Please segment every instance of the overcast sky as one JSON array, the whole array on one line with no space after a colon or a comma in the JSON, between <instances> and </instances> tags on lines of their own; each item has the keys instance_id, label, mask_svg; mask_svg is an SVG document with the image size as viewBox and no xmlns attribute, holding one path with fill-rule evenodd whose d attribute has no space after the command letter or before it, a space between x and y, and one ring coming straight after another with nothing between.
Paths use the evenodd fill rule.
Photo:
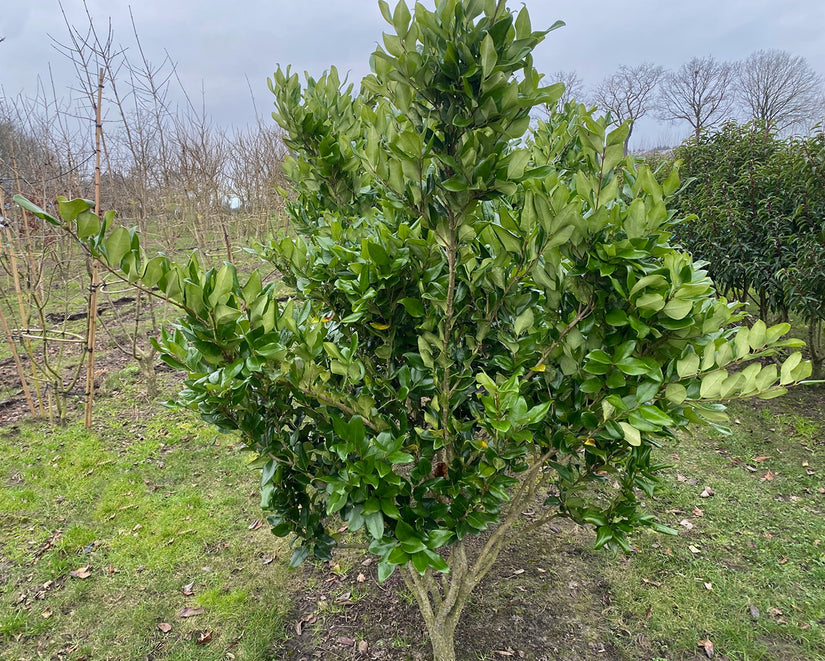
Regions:
<instances>
[{"instance_id":1,"label":"overcast sky","mask_svg":"<svg viewBox=\"0 0 825 661\"><path fill-rule=\"evenodd\" d=\"M132 4L132 11L147 57L159 63L168 50L188 91L199 100L203 88L208 112L221 125L243 124L254 119L251 88L260 114L268 117L272 105L265 81L278 63L315 74L334 64L355 82L368 72L368 58L386 27L374 0L141 0ZM594 85L622 64L632 65L647 61L675 69L693 56L712 55L720 59L743 59L755 50L777 48L805 57L814 69L825 76L825 0L525 0L535 29L550 25L559 18L568 25L550 34L534 55L538 71L575 70L588 86ZM49 36L65 42L67 31L56 0L6 0L0 16L0 35L7 38L0 46L0 83L6 95L33 94L37 76L47 77L50 61L58 78L57 87L68 87L73 76L64 59L53 47ZM88 0L88 9L102 33L110 17L117 42L132 44L127 0ZM644 120L633 133L637 147L674 142L688 133L687 127ZM88 25L81 0L62 0L71 24L81 27ZM509 6L518 9L522 3L511 1Z\"/></svg>"}]
</instances>

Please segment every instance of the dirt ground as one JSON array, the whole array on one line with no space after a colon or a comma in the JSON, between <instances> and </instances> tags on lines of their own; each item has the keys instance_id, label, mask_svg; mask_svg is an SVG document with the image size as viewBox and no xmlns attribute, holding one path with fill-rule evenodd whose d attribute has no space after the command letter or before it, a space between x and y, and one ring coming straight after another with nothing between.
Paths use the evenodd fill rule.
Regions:
<instances>
[{"instance_id":1,"label":"dirt ground","mask_svg":"<svg viewBox=\"0 0 825 661\"><path fill-rule=\"evenodd\" d=\"M512 545L474 593L458 627L456 644L459 660L526 659L534 661L616 661L620 658L611 642L615 635L602 617L593 617L611 607L607 587L595 568L606 560L604 554L591 554L592 536L569 523L545 530L525 542ZM345 660L420 661L431 658L425 630L416 605L397 574L379 586L374 560L352 551L340 551L332 561L303 570L291 618L293 629L276 649L272 658L306 661L317 659Z\"/></svg>"}]
</instances>

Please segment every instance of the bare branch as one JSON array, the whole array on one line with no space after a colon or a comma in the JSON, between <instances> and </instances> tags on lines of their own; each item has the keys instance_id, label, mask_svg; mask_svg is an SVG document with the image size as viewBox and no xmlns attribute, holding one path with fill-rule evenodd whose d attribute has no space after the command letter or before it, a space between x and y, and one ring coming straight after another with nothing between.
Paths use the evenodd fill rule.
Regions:
<instances>
[{"instance_id":1,"label":"bare branch","mask_svg":"<svg viewBox=\"0 0 825 661\"><path fill-rule=\"evenodd\" d=\"M626 152L634 122L646 115L651 108L651 100L664 71L662 67L651 63L643 63L633 67L623 65L613 74L597 85L592 94L592 100L602 110L608 112L615 125L619 125L629 121L632 126L625 143Z\"/></svg>"}]
</instances>

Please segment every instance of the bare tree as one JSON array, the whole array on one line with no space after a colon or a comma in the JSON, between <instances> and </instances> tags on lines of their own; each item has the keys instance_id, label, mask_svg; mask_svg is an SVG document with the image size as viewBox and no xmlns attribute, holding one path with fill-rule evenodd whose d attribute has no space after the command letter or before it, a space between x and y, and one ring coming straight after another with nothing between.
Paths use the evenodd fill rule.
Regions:
<instances>
[{"instance_id":1,"label":"bare tree","mask_svg":"<svg viewBox=\"0 0 825 661\"><path fill-rule=\"evenodd\" d=\"M557 105L562 108L570 101L582 98L584 94L584 84L577 72L572 70L568 71L560 70L551 74L546 78L551 82L562 82L565 86L565 90Z\"/></svg>"},{"instance_id":2,"label":"bare tree","mask_svg":"<svg viewBox=\"0 0 825 661\"><path fill-rule=\"evenodd\" d=\"M811 68L806 59L781 50L761 50L752 54L740 65L736 89L738 99L753 119L763 121L767 128L782 131L797 127L809 128L823 107L823 78Z\"/></svg>"},{"instance_id":3,"label":"bare tree","mask_svg":"<svg viewBox=\"0 0 825 661\"><path fill-rule=\"evenodd\" d=\"M677 71L664 73L660 84L657 102L657 113L660 119L667 121L685 120L690 124L697 140L702 130L727 117L732 111L735 98L731 87L736 73L735 66L709 56L702 58L693 58L681 66Z\"/></svg>"},{"instance_id":4,"label":"bare tree","mask_svg":"<svg viewBox=\"0 0 825 661\"><path fill-rule=\"evenodd\" d=\"M636 66L623 65L613 74L597 85L592 94L592 100L601 109L610 113L611 118L616 125L629 121L631 125L625 145L626 153L634 123L645 115L651 108L652 97L664 72L663 67L649 63L643 63Z\"/></svg>"}]
</instances>

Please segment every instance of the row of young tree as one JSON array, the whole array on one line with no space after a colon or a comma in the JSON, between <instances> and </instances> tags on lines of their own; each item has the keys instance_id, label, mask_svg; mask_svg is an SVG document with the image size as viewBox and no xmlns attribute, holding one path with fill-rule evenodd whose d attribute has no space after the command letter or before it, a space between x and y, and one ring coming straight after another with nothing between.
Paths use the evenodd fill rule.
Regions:
<instances>
[{"instance_id":1,"label":"row of young tree","mask_svg":"<svg viewBox=\"0 0 825 661\"><path fill-rule=\"evenodd\" d=\"M623 65L592 88L587 90L576 72L557 71L554 78L565 83L566 91L561 103L574 98L591 103L610 115L616 125L629 121L633 123L651 113L662 121L687 123L696 139L705 130L731 119L760 122L773 131L784 133L791 131L806 133L817 123L825 119L825 81L804 58L781 50L761 50L738 62L720 61L712 56L694 57L675 70L669 71L658 65L648 62L633 66Z\"/></svg>"},{"instance_id":2,"label":"row of young tree","mask_svg":"<svg viewBox=\"0 0 825 661\"><path fill-rule=\"evenodd\" d=\"M147 56L135 29L125 43L116 41L111 28L100 31L91 17L83 30L67 24L65 41L52 44L74 65L75 78L66 97L51 78L39 81L33 96L0 97L0 325L16 361L19 380L31 413L64 420L72 397L80 395L77 353L90 343L97 312L129 304L132 314L107 314L99 320L110 341L139 365L148 395L154 396L157 353L145 333L146 324L157 333L166 313L156 300L128 286L86 280L86 257L72 240L36 222L10 200L19 193L49 209L58 196L93 198L98 194L102 209L116 209L125 223L136 226L155 248L170 255L195 248L202 254L219 253L232 262L237 244L264 237L283 216L284 200L277 187L283 182L282 165L285 148L277 125L261 122L245 129L225 130L211 123L203 104L198 108L182 87L169 56L154 64ZM100 191L94 190L99 156ZM81 317L91 320L84 331L79 325ZM18 393L10 388L2 394L12 398ZM174 105L172 98L183 98L183 105Z\"/></svg>"},{"instance_id":3,"label":"row of young tree","mask_svg":"<svg viewBox=\"0 0 825 661\"><path fill-rule=\"evenodd\" d=\"M753 122L742 125L731 122L714 131L701 133L698 140L689 140L675 150L674 157L681 162L681 172L692 180L678 198L677 207L680 215L686 218L677 228L678 239L696 258L707 260L712 278L721 290L750 303L758 316L767 321L769 317L787 319L790 313L797 314L808 327L808 347L817 373L821 377L824 359L822 329L825 318L825 134L821 130L808 137L781 138L765 124Z\"/></svg>"}]
</instances>

